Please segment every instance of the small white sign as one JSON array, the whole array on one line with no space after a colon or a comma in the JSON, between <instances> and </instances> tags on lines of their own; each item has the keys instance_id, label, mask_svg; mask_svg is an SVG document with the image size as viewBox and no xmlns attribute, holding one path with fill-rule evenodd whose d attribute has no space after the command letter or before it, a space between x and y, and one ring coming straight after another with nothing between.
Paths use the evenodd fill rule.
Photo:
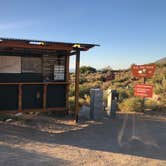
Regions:
<instances>
[{"instance_id":1,"label":"small white sign","mask_svg":"<svg viewBox=\"0 0 166 166\"><path fill-rule=\"evenodd\" d=\"M54 65L54 80L64 80L65 79L64 76L65 71L64 70L64 66L58 65Z\"/></svg>"}]
</instances>

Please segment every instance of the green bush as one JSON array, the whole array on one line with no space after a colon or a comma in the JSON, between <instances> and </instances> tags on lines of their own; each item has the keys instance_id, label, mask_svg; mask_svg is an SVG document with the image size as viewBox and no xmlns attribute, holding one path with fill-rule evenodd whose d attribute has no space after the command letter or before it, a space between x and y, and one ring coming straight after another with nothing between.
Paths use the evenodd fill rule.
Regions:
<instances>
[{"instance_id":1,"label":"green bush","mask_svg":"<svg viewBox=\"0 0 166 166\"><path fill-rule=\"evenodd\" d=\"M84 66L80 67L80 72L81 74L88 73L96 73L96 69L90 66Z\"/></svg>"},{"instance_id":2,"label":"green bush","mask_svg":"<svg viewBox=\"0 0 166 166\"><path fill-rule=\"evenodd\" d=\"M85 96L85 99L80 97L79 100L79 105L80 107L85 104L88 105L90 104L90 97L89 96ZM75 97L73 96L74 97L69 97L69 110L73 112L74 112L75 106Z\"/></svg>"},{"instance_id":3,"label":"green bush","mask_svg":"<svg viewBox=\"0 0 166 166\"><path fill-rule=\"evenodd\" d=\"M84 77L80 77L79 84L83 84L87 82L89 81Z\"/></svg>"},{"instance_id":4,"label":"green bush","mask_svg":"<svg viewBox=\"0 0 166 166\"><path fill-rule=\"evenodd\" d=\"M70 111L74 111L75 105L75 100L74 95L73 97L69 97L69 109Z\"/></svg>"},{"instance_id":5,"label":"green bush","mask_svg":"<svg viewBox=\"0 0 166 166\"><path fill-rule=\"evenodd\" d=\"M92 88L86 85L81 85L80 88L79 94L81 98L84 98L85 95L89 95L90 93L90 88Z\"/></svg>"},{"instance_id":6,"label":"green bush","mask_svg":"<svg viewBox=\"0 0 166 166\"><path fill-rule=\"evenodd\" d=\"M160 107L159 103L151 99L148 99L145 104L145 108L151 110L159 110L160 108Z\"/></svg>"},{"instance_id":7,"label":"green bush","mask_svg":"<svg viewBox=\"0 0 166 166\"><path fill-rule=\"evenodd\" d=\"M70 87L69 94L70 98L71 97L75 95L75 89L74 85L71 85Z\"/></svg>"},{"instance_id":8,"label":"green bush","mask_svg":"<svg viewBox=\"0 0 166 166\"><path fill-rule=\"evenodd\" d=\"M127 89L127 93L129 97L133 97L134 96L134 92L133 87L129 87L131 88Z\"/></svg>"},{"instance_id":9,"label":"green bush","mask_svg":"<svg viewBox=\"0 0 166 166\"><path fill-rule=\"evenodd\" d=\"M138 112L142 111L142 104L141 99L133 97L131 98L126 99L121 103L119 104L119 108L121 111L132 112Z\"/></svg>"},{"instance_id":10,"label":"green bush","mask_svg":"<svg viewBox=\"0 0 166 166\"><path fill-rule=\"evenodd\" d=\"M119 95L119 102L121 102L125 99L129 97L127 90L123 89L119 89L118 91Z\"/></svg>"}]
</instances>

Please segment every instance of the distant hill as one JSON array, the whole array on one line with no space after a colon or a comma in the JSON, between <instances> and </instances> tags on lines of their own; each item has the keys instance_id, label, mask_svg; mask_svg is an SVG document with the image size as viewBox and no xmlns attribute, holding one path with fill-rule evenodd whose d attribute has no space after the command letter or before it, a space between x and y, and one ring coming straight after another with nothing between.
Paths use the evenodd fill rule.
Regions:
<instances>
[{"instance_id":1,"label":"distant hill","mask_svg":"<svg viewBox=\"0 0 166 166\"><path fill-rule=\"evenodd\" d=\"M156 61L155 63L158 64L166 64L166 57L165 57L161 59Z\"/></svg>"}]
</instances>

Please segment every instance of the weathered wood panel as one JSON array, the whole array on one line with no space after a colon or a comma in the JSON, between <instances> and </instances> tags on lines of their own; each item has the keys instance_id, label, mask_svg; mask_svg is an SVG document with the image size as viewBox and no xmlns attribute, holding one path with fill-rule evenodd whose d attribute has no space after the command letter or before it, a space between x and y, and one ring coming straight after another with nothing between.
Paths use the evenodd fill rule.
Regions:
<instances>
[{"instance_id":1,"label":"weathered wood panel","mask_svg":"<svg viewBox=\"0 0 166 166\"><path fill-rule=\"evenodd\" d=\"M0 73L21 73L21 57L15 56L0 56Z\"/></svg>"},{"instance_id":2,"label":"weathered wood panel","mask_svg":"<svg viewBox=\"0 0 166 166\"><path fill-rule=\"evenodd\" d=\"M42 58L40 57L22 57L21 60L21 67L22 73L42 73Z\"/></svg>"}]
</instances>

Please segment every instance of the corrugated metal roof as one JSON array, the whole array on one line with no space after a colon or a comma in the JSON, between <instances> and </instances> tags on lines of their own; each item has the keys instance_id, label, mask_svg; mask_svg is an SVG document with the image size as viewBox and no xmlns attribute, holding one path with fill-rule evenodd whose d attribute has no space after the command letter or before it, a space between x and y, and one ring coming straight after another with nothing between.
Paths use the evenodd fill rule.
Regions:
<instances>
[{"instance_id":1,"label":"corrugated metal roof","mask_svg":"<svg viewBox=\"0 0 166 166\"><path fill-rule=\"evenodd\" d=\"M6 38L0 37L0 41L2 42L3 41L8 41L6 40L11 41L15 41L26 42L30 43L28 42L39 42L47 44L59 44L70 45L74 45L72 46L77 45L79 45L83 47L87 47L89 49L95 46L101 46L97 44L80 43L76 43L70 42L72 43L68 42L63 42L49 41L40 40L26 39L11 38Z\"/></svg>"}]
</instances>

